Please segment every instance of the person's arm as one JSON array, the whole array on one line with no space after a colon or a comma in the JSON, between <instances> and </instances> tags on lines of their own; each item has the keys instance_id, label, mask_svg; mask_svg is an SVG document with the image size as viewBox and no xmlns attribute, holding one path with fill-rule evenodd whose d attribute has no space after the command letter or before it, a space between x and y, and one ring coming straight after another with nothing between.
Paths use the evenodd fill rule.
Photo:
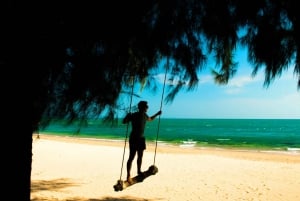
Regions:
<instances>
[{"instance_id":1,"label":"person's arm","mask_svg":"<svg viewBox=\"0 0 300 201\"><path fill-rule=\"evenodd\" d=\"M161 115L162 111L161 110L159 111L155 114L147 119L149 120L147 121L152 121L153 120L159 115Z\"/></svg>"},{"instance_id":2,"label":"person's arm","mask_svg":"<svg viewBox=\"0 0 300 201\"><path fill-rule=\"evenodd\" d=\"M128 113L125 117L122 122L124 124L128 124L126 123L130 122L131 117L131 113Z\"/></svg>"}]
</instances>

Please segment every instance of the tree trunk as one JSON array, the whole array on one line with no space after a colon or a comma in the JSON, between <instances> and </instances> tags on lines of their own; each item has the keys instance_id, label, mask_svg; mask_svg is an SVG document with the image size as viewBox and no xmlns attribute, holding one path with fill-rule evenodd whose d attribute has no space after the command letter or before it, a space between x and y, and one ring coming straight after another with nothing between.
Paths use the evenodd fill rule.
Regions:
<instances>
[{"instance_id":1,"label":"tree trunk","mask_svg":"<svg viewBox=\"0 0 300 201\"><path fill-rule=\"evenodd\" d=\"M31 180L32 158L32 130L28 131L25 132L27 133L21 133L21 139L17 139L17 140L21 140L20 143L17 143L19 147L15 150L14 157L12 160L15 164L14 165L14 173L16 176L16 182L13 183L14 188L12 191L17 197L18 195L18 200L26 201L30 201L31 197Z\"/></svg>"}]
</instances>

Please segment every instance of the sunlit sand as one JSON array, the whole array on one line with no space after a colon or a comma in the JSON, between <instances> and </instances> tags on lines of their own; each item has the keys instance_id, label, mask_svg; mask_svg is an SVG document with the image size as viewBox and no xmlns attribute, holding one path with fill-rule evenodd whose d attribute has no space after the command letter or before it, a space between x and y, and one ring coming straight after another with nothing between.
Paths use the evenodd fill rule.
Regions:
<instances>
[{"instance_id":1,"label":"sunlit sand","mask_svg":"<svg viewBox=\"0 0 300 201\"><path fill-rule=\"evenodd\" d=\"M149 144L145 152L143 162L143 170L147 170L153 164L155 156L155 165L158 169L157 173L148 177L144 180L121 191L115 191L113 187L120 178L125 179L126 173L126 162L128 155L128 147L125 151L124 164L122 168L122 159L124 147L124 142L119 141L97 140L52 136L41 134L39 140L33 135L33 155L31 185L31 198L35 201L71 201L116 201L147 201L167 201L200 201L247 200L276 201L300 201L300 153L264 152L257 150L234 150L228 149L180 147L161 145L157 146L157 152L154 156L154 146ZM136 159L132 169L132 174L136 173Z\"/></svg>"}]
</instances>

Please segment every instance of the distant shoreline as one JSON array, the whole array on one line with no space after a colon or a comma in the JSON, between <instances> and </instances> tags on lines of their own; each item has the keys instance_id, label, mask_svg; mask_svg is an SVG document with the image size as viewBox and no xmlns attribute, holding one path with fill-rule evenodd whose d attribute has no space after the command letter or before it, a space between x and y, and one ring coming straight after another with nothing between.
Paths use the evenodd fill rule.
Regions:
<instances>
[{"instance_id":1,"label":"distant shoreline","mask_svg":"<svg viewBox=\"0 0 300 201\"><path fill-rule=\"evenodd\" d=\"M198 141L192 146L185 146L184 141L180 142L170 142L158 140L158 144L161 146L168 146L186 148L198 148L205 149L203 148L214 149L221 149L238 150L259 151L280 152L295 154L300 154L300 147L282 148L275 148L259 146L254 146L224 145L206 144L208 143ZM93 136L81 134L76 135L76 134L63 133L45 132L40 132L40 136L41 135L55 136L60 137L77 138L82 140L101 141L119 142L124 143L125 139L125 135L123 138L102 136ZM147 140L147 144L155 144L155 141L151 140ZM37 135L36 132L35 135Z\"/></svg>"},{"instance_id":2,"label":"distant shoreline","mask_svg":"<svg viewBox=\"0 0 300 201\"><path fill-rule=\"evenodd\" d=\"M295 159L300 162L300 151L298 150L291 151L283 150L258 149L252 149L237 147L206 146L184 147L181 146L163 142L159 142L156 147L159 152L166 153L170 152L173 153L183 153L196 154L208 152L213 153L218 155L222 155L225 153L239 153L243 153L255 156L254 158L256 158L258 152L262 155L266 155L279 156L281 162L282 156L289 158L290 156L293 160ZM104 138L94 138L77 136L73 136L50 134L40 133L39 135L40 139L53 140L58 141L62 141L72 143L77 143L95 145L100 145L118 147L125 147L125 140L114 139ZM147 151L154 151L155 147L155 142L147 142ZM38 134L34 132L33 136L33 140L38 140ZM126 142L126 146L128 147L128 142ZM265 160L269 158L264 156ZM274 157L271 158L274 159Z\"/></svg>"},{"instance_id":3,"label":"distant shoreline","mask_svg":"<svg viewBox=\"0 0 300 201\"><path fill-rule=\"evenodd\" d=\"M285 120L277 119L273 120L267 119L178 119L162 118L161 123L155 122L148 123L145 132L146 139L148 144L155 143L158 136L158 143L162 145L179 146L183 148L203 148L207 147L225 149L239 149L254 150L273 151L300 152L300 134L299 120L283 119ZM83 126L77 121L71 124L65 124L63 120L54 121L39 132L44 134L85 138L89 138L124 141L125 137L130 135L130 131L125 124L120 124L113 126L109 124L105 124L101 119L96 120L87 120L86 124ZM191 143L187 141L192 141Z\"/></svg>"}]
</instances>

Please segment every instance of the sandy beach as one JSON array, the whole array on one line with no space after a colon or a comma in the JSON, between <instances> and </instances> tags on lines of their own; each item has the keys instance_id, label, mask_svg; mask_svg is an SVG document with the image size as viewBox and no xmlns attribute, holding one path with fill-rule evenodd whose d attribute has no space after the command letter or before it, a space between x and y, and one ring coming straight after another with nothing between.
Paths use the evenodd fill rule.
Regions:
<instances>
[{"instance_id":1,"label":"sandy beach","mask_svg":"<svg viewBox=\"0 0 300 201\"><path fill-rule=\"evenodd\" d=\"M120 178L125 179L126 175L126 162L128 155L128 146L125 150L123 168L122 161L124 150L124 142L53 136L40 134L40 139L33 135L33 156L31 180L31 201L161 201L250 201L300 201L300 154L291 152L272 152L253 150L242 150L211 148L185 148L158 144L156 152L153 144L147 144L147 149L144 154L143 165L143 170L147 170L149 166L153 165L155 159L155 165L158 169L158 173L147 178L142 182L129 187L121 191L114 191L113 187ZM136 174L136 160L133 161L132 174Z\"/></svg>"}]
</instances>

